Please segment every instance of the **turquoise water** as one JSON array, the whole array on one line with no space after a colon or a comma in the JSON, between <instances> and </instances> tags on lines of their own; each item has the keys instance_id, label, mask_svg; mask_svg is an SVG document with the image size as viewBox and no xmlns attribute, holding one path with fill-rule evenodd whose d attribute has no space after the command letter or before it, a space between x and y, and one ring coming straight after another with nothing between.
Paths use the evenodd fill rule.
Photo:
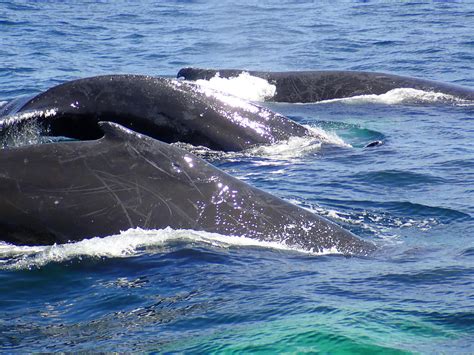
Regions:
<instances>
[{"instance_id":1,"label":"turquoise water","mask_svg":"<svg viewBox=\"0 0 474 355\"><path fill-rule=\"evenodd\" d=\"M323 144L304 151L301 147L283 147L283 153L226 155L213 159L213 164L251 184L325 216L380 247L378 253L366 258L347 258L335 255L314 256L292 251L211 240L190 232L156 231L130 231L109 238L59 247L25 249L0 244L0 352L21 351L293 352L474 352L474 106L395 97L309 104L266 104L272 109L341 138L347 144ZM416 2L390 3L356 2L201 2L197 1L96 3L0 1L0 101L37 92L71 79L99 74L130 73L173 76L184 66L273 70L344 69L378 71L414 76L474 87L472 64L474 57L474 5L467 2ZM362 147L373 140L383 140L384 145L367 150Z\"/></svg>"}]
</instances>

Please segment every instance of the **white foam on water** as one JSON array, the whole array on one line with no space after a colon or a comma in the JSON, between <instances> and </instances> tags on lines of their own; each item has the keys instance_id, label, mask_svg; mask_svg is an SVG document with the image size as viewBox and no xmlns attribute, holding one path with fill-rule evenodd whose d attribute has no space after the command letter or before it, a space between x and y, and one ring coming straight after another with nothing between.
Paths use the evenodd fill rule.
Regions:
<instances>
[{"instance_id":1,"label":"white foam on water","mask_svg":"<svg viewBox=\"0 0 474 355\"><path fill-rule=\"evenodd\" d=\"M201 157L208 159L226 159L230 161L244 157L259 157L267 159L269 161L259 161L255 165L268 165L283 164L285 161L294 163L295 159L303 158L307 155L320 151L323 143L333 144L344 147L352 147L346 143L335 134L328 133L322 130L308 127L312 131L318 132L313 136L291 137L287 140L280 141L272 144L259 145L240 152L230 152L214 151L204 147L195 147L188 145L185 146L180 144L184 149L188 150Z\"/></svg>"},{"instance_id":2,"label":"white foam on water","mask_svg":"<svg viewBox=\"0 0 474 355\"><path fill-rule=\"evenodd\" d=\"M228 159L226 160L240 159L243 157L261 157L270 160L267 162L258 162L258 165L274 165L276 160L280 164L284 161L293 161L298 158L302 158L306 155L318 152L321 148L323 143L335 145L343 147L352 148L350 144L346 143L335 133L326 131L320 128L305 126L309 130L311 135L300 137L295 136L285 140L270 144L260 145L238 152L229 152L215 151L205 147L192 145L184 143L172 143L174 145L191 152L202 158L210 160L215 159Z\"/></svg>"},{"instance_id":3,"label":"white foam on water","mask_svg":"<svg viewBox=\"0 0 474 355\"><path fill-rule=\"evenodd\" d=\"M150 249L158 247L165 247L168 243L176 241L184 241L202 243L221 248L238 247L255 247L298 252L313 255L340 254L336 248L325 249L321 252L316 252L300 249L276 242L259 241L251 238L234 236L226 236L221 234L190 230L176 230L169 227L159 230L145 230L138 228L130 229L119 234L101 238L97 237L72 243L48 246L18 246L0 242L0 269L29 269L41 267L53 262L63 263L70 260L84 257L95 258L123 258L137 256L144 254Z\"/></svg>"},{"instance_id":4,"label":"white foam on water","mask_svg":"<svg viewBox=\"0 0 474 355\"><path fill-rule=\"evenodd\" d=\"M258 156L275 160L290 160L303 157L306 155L319 151L321 148L323 143L335 145L343 147L352 147L351 145L346 143L335 133L326 131L320 128L308 126L305 126L309 131L311 135L300 137L291 137L287 140L281 141L273 144L257 146L246 150L243 154L245 155Z\"/></svg>"},{"instance_id":5,"label":"white foam on water","mask_svg":"<svg viewBox=\"0 0 474 355\"><path fill-rule=\"evenodd\" d=\"M276 92L276 86L270 83L265 79L253 76L246 72L241 72L237 77L221 78L218 72L213 78L206 80L201 79L196 81L196 83L202 86L230 94L246 100L255 101L264 101L273 97Z\"/></svg>"},{"instance_id":6,"label":"white foam on water","mask_svg":"<svg viewBox=\"0 0 474 355\"><path fill-rule=\"evenodd\" d=\"M273 159L282 160L287 160L302 157L303 155L319 151L322 145L320 140L310 137L291 137L290 139L269 145L264 145L248 149L244 153L244 155L256 156Z\"/></svg>"},{"instance_id":7,"label":"white foam on water","mask_svg":"<svg viewBox=\"0 0 474 355\"><path fill-rule=\"evenodd\" d=\"M339 146L351 148L352 147L351 145L347 143L334 132L328 132L321 128L305 125L306 128L310 131L311 135L318 138L321 142Z\"/></svg>"},{"instance_id":8,"label":"white foam on water","mask_svg":"<svg viewBox=\"0 0 474 355\"><path fill-rule=\"evenodd\" d=\"M462 106L467 106L474 105L474 102L467 100L461 99L452 95L436 92L426 91L410 88L398 88L390 90L386 93L378 95L373 94L356 96L345 98L334 99L322 101L318 103L327 103L340 102L350 104L372 103L389 105L406 104L446 103L451 103Z\"/></svg>"},{"instance_id":9,"label":"white foam on water","mask_svg":"<svg viewBox=\"0 0 474 355\"><path fill-rule=\"evenodd\" d=\"M9 102L7 101L0 101L0 108L1 108L7 104Z\"/></svg>"}]
</instances>

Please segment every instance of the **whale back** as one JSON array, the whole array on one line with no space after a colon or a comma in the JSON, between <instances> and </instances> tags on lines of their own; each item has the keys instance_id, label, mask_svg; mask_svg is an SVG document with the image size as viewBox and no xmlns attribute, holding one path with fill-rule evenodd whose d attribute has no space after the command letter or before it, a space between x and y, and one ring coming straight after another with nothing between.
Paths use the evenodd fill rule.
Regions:
<instances>
[{"instance_id":1,"label":"whale back","mask_svg":"<svg viewBox=\"0 0 474 355\"><path fill-rule=\"evenodd\" d=\"M447 94L463 100L474 100L474 90L456 85L422 79L384 73L357 71L301 71L279 72L245 71L253 76L263 78L276 87L275 95L267 99L267 101L298 103L307 103L365 95L380 95L397 88L410 88L430 92ZM189 80L209 80L217 75L223 78L237 77L244 71L237 69L220 69L182 68L176 76Z\"/></svg>"},{"instance_id":2,"label":"whale back","mask_svg":"<svg viewBox=\"0 0 474 355\"><path fill-rule=\"evenodd\" d=\"M275 241L297 248L317 252L333 248L344 254L365 254L373 250L373 245L362 240L332 222L249 185L232 177L190 153L170 145L131 131L115 123L102 123L101 128L106 134L99 140L55 143L4 149L0 157L0 163L3 168L0 179L0 239L17 244L52 244L114 234L130 228L159 229L168 227L220 233L224 235L243 236L263 241Z\"/></svg>"},{"instance_id":3,"label":"whale back","mask_svg":"<svg viewBox=\"0 0 474 355\"><path fill-rule=\"evenodd\" d=\"M71 81L54 87L36 96L21 107L17 112L25 112L54 110L55 114L43 118L39 121L51 135L82 139L98 139L102 134L98 121L111 121L168 143L182 142L224 151L239 151L257 144L269 144L295 136L302 136L308 134L308 129L281 115L259 106L225 94L190 83L164 78L158 78L140 75L107 75Z\"/></svg>"}]
</instances>

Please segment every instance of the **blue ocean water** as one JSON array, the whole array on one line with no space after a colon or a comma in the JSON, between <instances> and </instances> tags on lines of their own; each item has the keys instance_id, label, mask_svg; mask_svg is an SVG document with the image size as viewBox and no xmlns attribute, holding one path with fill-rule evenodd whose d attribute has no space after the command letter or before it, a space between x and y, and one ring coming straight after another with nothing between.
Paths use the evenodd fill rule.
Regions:
<instances>
[{"instance_id":1,"label":"blue ocean water","mask_svg":"<svg viewBox=\"0 0 474 355\"><path fill-rule=\"evenodd\" d=\"M210 241L187 233L130 231L107 239L64 247L20 249L0 245L0 351L281 352L474 352L474 105L409 99L377 98L309 104L265 104L272 109L341 138L346 144L326 144L306 152L223 156L212 163L251 184L325 216L380 247L375 255L364 258L347 258L335 255L315 256L276 248ZM174 76L181 67L238 68L273 71L322 69L382 71L474 87L472 64L474 57L474 4L467 2L369 2L252 1L96 2L44 2L0 1L0 101L35 93L67 80L100 74L123 73ZM364 144L381 139L384 145L364 150Z\"/></svg>"}]
</instances>

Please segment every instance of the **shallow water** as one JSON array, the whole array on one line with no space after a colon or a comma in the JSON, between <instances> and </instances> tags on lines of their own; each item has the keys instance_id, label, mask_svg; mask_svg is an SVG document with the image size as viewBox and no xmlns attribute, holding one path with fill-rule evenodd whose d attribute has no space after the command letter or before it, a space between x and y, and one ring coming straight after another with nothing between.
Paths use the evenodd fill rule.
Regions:
<instances>
[{"instance_id":1,"label":"shallow water","mask_svg":"<svg viewBox=\"0 0 474 355\"><path fill-rule=\"evenodd\" d=\"M250 245L244 241L188 231L127 231L120 235L64 246L33 248L0 245L0 351L181 351L196 352L249 351L296 352L311 351L370 352L472 352L474 341L474 107L404 92L382 97L370 97L313 104L264 104L273 109L330 135L324 142L292 142L241 154L212 156L213 164L251 184L329 218L379 246L379 252L368 258L347 258L335 255L314 256L272 245ZM230 4L183 1L161 3L32 3L5 1L0 3L0 103L21 95L30 95L70 79L108 73L134 73L174 76L182 66L278 70L341 69L380 71L432 79L474 87L472 64L474 57L473 27L474 7L468 3L317 3L296 1ZM366 143L381 139L382 146L364 149Z\"/></svg>"}]
</instances>

